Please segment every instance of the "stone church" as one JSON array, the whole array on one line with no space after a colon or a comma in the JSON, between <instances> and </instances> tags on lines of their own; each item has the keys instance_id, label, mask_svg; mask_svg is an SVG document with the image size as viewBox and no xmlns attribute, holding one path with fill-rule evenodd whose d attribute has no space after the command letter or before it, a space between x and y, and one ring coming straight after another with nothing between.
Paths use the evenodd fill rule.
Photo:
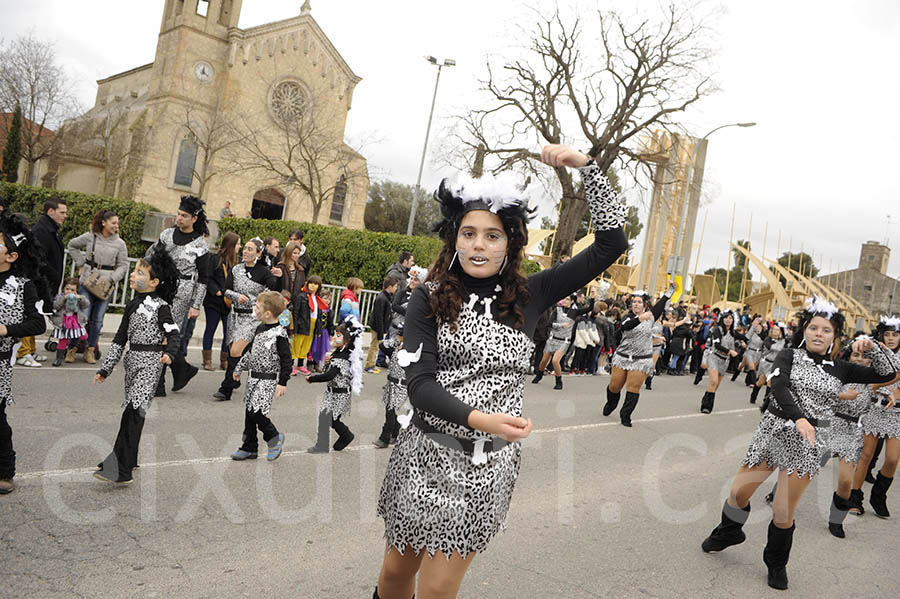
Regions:
<instances>
[{"instance_id":1,"label":"stone church","mask_svg":"<svg viewBox=\"0 0 900 599\"><path fill-rule=\"evenodd\" d=\"M303 3L296 17L247 29L238 28L242 0L165 0L155 59L151 63L99 80L95 106L82 116L64 123L63 149L50 164L43 183L56 188L114 196L148 203L165 213L175 213L180 196L191 192L205 200L210 218L217 219L228 201L234 216L305 221L362 229L369 180L365 158L344 142L346 118L359 77L355 75L311 15L309 0Z\"/></svg>"}]
</instances>

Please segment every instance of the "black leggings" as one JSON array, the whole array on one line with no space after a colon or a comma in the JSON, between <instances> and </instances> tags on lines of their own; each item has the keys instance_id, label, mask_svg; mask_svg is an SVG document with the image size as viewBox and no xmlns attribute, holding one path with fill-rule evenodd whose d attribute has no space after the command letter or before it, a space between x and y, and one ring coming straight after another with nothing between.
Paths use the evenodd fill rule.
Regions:
<instances>
[{"instance_id":1,"label":"black leggings","mask_svg":"<svg viewBox=\"0 0 900 599\"><path fill-rule=\"evenodd\" d=\"M13 446L12 439L12 430L8 423L6 413L6 400L4 399L0 404L0 479L8 480L13 478L15 474L16 456Z\"/></svg>"}]
</instances>

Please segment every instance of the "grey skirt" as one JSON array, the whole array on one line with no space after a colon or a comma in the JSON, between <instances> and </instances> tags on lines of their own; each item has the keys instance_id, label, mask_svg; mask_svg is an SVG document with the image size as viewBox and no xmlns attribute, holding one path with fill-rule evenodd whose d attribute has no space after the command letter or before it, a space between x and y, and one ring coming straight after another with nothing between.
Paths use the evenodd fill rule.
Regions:
<instances>
[{"instance_id":1,"label":"grey skirt","mask_svg":"<svg viewBox=\"0 0 900 599\"><path fill-rule=\"evenodd\" d=\"M716 370L721 375L727 374L728 360L719 356L714 352L710 352L706 357L707 370Z\"/></svg>"},{"instance_id":2,"label":"grey skirt","mask_svg":"<svg viewBox=\"0 0 900 599\"><path fill-rule=\"evenodd\" d=\"M653 374L654 370L652 358L645 358L634 360L625 358L617 352L613 357L612 362L612 367L618 367L627 371L641 371L648 375Z\"/></svg>"},{"instance_id":3,"label":"grey skirt","mask_svg":"<svg viewBox=\"0 0 900 599\"><path fill-rule=\"evenodd\" d=\"M744 355L745 359L746 365L751 366L755 369L760 362L761 358L761 350L746 350Z\"/></svg>"},{"instance_id":4,"label":"grey skirt","mask_svg":"<svg viewBox=\"0 0 900 599\"><path fill-rule=\"evenodd\" d=\"M568 348L569 342L568 338L561 339L551 336L547 341L545 345L544 352L547 353L554 353L558 351L564 351Z\"/></svg>"}]
</instances>

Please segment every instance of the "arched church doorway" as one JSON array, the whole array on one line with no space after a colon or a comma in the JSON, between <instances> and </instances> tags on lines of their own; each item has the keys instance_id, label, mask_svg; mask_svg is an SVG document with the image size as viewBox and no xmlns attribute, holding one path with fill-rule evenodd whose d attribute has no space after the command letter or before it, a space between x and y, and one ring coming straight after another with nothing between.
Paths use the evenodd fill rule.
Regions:
<instances>
[{"instance_id":1,"label":"arched church doorway","mask_svg":"<svg viewBox=\"0 0 900 599\"><path fill-rule=\"evenodd\" d=\"M284 206L285 195L276 189L272 188L266 188L256 192L253 197L251 211L251 217L256 219L281 220Z\"/></svg>"}]
</instances>

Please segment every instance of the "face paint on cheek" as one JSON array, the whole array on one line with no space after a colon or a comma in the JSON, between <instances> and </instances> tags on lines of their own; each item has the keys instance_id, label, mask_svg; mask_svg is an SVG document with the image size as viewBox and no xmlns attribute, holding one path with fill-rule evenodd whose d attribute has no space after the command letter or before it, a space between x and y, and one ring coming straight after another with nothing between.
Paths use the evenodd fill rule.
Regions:
<instances>
[{"instance_id":1,"label":"face paint on cheek","mask_svg":"<svg viewBox=\"0 0 900 599\"><path fill-rule=\"evenodd\" d=\"M499 266L503 261L506 256L506 250L493 250L487 252L488 256L495 264Z\"/></svg>"},{"instance_id":2,"label":"face paint on cheek","mask_svg":"<svg viewBox=\"0 0 900 599\"><path fill-rule=\"evenodd\" d=\"M335 345L338 346L342 346L344 342L343 336L341 335L336 335L334 338Z\"/></svg>"},{"instance_id":3,"label":"face paint on cheek","mask_svg":"<svg viewBox=\"0 0 900 599\"><path fill-rule=\"evenodd\" d=\"M138 278L137 277L134 281L134 286L136 290L141 291L145 290L147 287L147 283L145 280Z\"/></svg>"}]
</instances>

